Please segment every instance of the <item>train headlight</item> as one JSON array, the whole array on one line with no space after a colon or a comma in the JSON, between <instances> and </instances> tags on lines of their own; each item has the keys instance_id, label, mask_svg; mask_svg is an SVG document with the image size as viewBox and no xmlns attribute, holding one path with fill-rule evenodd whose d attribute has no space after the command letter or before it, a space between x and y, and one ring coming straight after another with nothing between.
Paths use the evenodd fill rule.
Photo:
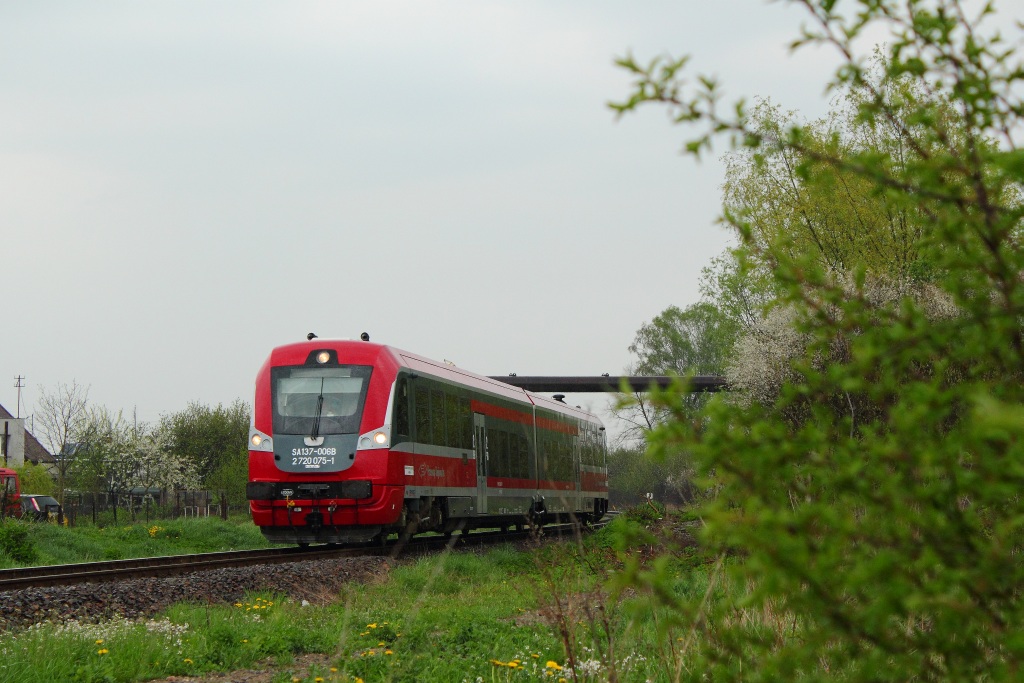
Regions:
<instances>
[{"instance_id":1,"label":"train headlight","mask_svg":"<svg viewBox=\"0 0 1024 683\"><path fill-rule=\"evenodd\" d=\"M327 351L322 351L317 354L316 359L317 363L322 364L327 363L330 359L330 353Z\"/></svg>"},{"instance_id":2,"label":"train headlight","mask_svg":"<svg viewBox=\"0 0 1024 683\"><path fill-rule=\"evenodd\" d=\"M263 452L273 452L273 441L271 437L252 427L249 434L249 450Z\"/></svg>"},{"instance_id":3,"label":"train headlight","mask_svg":"<svg viewBox=\"0 0 1024 683\"><path fill-rule=\"evenodd\" d=\"M358 441L358 447L362 450L368 450L385 449L390 447L390 429L389 425L384 425L371 431L361 434Z\"/></svg>"}]
</instances>

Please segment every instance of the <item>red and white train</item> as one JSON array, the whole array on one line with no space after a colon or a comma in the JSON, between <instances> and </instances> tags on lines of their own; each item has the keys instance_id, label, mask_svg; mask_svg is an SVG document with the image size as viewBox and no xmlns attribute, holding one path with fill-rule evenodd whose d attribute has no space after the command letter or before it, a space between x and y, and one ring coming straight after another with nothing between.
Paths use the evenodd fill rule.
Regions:
<instances>
[{"instance_id":1,"label":"red and white train","mask_svg":"<svg viewBox=\"0 0 1024 683\"><path fill-rule=\"evenodd\" d=\"M573 517L594 522L608 510L607 449L603 424L593 414L456 367L368 341L328 341L317 339L275 348L258 373L249 448L248 498L254 521L268 540L277 543L353 543L385 538L392 533L407 534L546 522Z\"/></svg>"}]
</instances>

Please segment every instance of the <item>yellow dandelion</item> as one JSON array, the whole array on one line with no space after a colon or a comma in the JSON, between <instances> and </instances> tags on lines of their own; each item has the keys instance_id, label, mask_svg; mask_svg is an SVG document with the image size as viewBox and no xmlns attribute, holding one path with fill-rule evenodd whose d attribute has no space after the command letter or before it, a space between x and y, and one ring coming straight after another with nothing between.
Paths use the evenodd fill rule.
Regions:
<instances>
[{"instance_id":1,"label":"yellow dandelion","mask_svg":"<svg viewBox=\"0 0 1024 683\"><path fill-rule=\"evenodd\" d=\"M392 655L394 654L392 650L388 649L389 650L385 650L385 655Z\"/></svg>"},{"instance_id":2,"label":"yellow dandelion","mask_svg":"<svg viewBox=\"0 0 1024 683\"><path fill-rule=\"evenodd\" d=\"M552 669L557 671L562 670L563 667L553 660L549 660L546 664L546 668Z\"/></svg>"},{"instance_id":3,"label":"yellow dandelion","mask_svg":"<svg viewBox=\"0 0 1024 683\"><path fill-rule=\"evenodd\" d=\"M323 678L318 676L314 678L314 683L323 683L324 681L324 679Z\"/></svg>"},{"instance_id":4,"label":"yellow dandelion","mask_svg":"<svg viewBox=\"0 0 1024 683\"><path fill-rule=\"evenodd\" d=\"M513 661L507 664L508 668L514 669L518 668L519 664L517 662Z\"/></svg>"},{"instance_id":5,"label":"yellow dandelion","mask_svg":"<svg viewBox=\"0 0 1024 683\"><path fill-rule=\"evenodd\" d=\"M540 654L531 654L531 657L535 659L539 659L540 658Z\"/></svg>"},{"instance_id":6,"label":"yellow dandelion","mask_svg":"<svg viewBox=\"0 0 1024 683\"><path fill-rule=\"evenodd\" d=\"M331 667L330 670L331 673L335 673L339 670L335 667Z\"/></svg>"},{"instance_id":7,"label":"yellow dandelion","mask_svg":"<svg viewBox=\"0 0 1024 683\"><path fill-rule=\"evenodd\" d=\"M100 655L104 655L108 654L109 650L104 648L97 651L97 654Z\"/></svg>"},{"instance_id":8,"label":"yellow dandelion","mask_svg":"<svg viewBox=\"0 0 1024 683\"><path fill-rule=\"evenodd\" d=\"M234 605L236 608L240 608L244 606L242 605L244 604L236 602Z\"/></svg>"},{"instance_id":9,"label":"yellow dandelion","mask_svg":"<svg viewBox=\"0 0 1024 683\"><path fill-rule=\"evenodd\" d=\"M242 643L247 643L249 642L248 639L242 639Z\"/></svg>"},{"instance_id":10,"label":"yellow dandelion","mask_svg":"<svg viewBox=\"0 0 1024 683\"><path fill-rule=\"evenodd\" d=\"M102 645L104 641L102 640L104 639L97 639L95 642L96 645Z\"/></svg>"},{"instance_id":11,"label":"yellow dandelion","mask_svg":"<svg viewBox=\"0 0 1024 683\"><path fill-rule=\"evenodd\" d=\"M499 666L505 666L506 664L500 660L492 659L488 661L494 665Z\"/></svg>"},{"instance_id":12,"label":"yellow dandelion","mask_svg":"<svg viewBox=\"0 0 1024 683\"><path fill-rule=\"evenodd\" d=\"M377 623L372 623L367 625L367 628L373 629L377 628Z\"/></svg>"},{"instance_id":13,"label":"yellow dandelion","mask_svg":"<svg viewBox=\"0 0 1024 683\"><path fill-rule=\"evenodd\" d=\"M365 683L364 680L358 677L356 678L355 679L355 683Z\"/></svg>"},{"instance_id":14,"label":"yellow dandelion","mask_svg":"<svg viewBox=\"0 0 1024 683\"><path fill-rule=\"evenodd\" d=\"M193 660L189 659L190 658L186 658L182 661L187 664L192 664L194 663Z\"/></svg>"}]
</instances>

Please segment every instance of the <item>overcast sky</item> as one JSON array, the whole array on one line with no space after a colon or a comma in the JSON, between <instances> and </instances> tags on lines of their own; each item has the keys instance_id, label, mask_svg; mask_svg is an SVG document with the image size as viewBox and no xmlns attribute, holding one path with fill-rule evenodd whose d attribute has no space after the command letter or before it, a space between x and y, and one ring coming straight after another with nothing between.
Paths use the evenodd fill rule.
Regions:
<instances>
[{"instance_id":1,"label":"overcast sky","mask_svg":"<svg viewBox=\"0 0 1024 683\"><path fill-rule=\"evenodd\" d=\"M787 51L805 15L797 8L761 0L601 1L234 1L14 2L0 3L0 262L4 303L0 334L0 403L16 413L15 375L25 375L22 415L31 413L42 389L73 381L88 386L90 401L153 421L194 401L212 404L251 399L255 373L273 346L302 339L311 330L323 337L357 338L359 334L483 374L593 374L622 372L636 330L667 307L697 302L700 269L728 246L730 236L716 224L723 169L715 154L700 164L679 153L685 134L656 109L617 120L605 104L629 94L629 78L612 60L630 51L644 60L661 53L691 54L693 70L719 76L727 98L766 96L812 117L826 109L824 85L836 61L824 50ZM1003 24L1021 18L1020 2L1001 2ZM604 397L583 395L569 399L600 409Z\"/></svg>"}]
</instances>

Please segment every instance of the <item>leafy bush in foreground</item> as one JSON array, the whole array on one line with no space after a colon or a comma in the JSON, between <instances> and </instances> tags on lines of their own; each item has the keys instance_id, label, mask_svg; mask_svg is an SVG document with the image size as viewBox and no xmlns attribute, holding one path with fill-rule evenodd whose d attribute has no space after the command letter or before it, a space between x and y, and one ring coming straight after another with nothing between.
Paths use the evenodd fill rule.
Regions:
<instances>
[{"instance_id":1,"label":"leafy bush in foreground","mask_svg":"<svg viewBox=\"0 0 1024 683\"><path fill-rule=\"evenodd\" d=\"M771 270L779 293L773 320L799 339L799 351L777 355L771 371L780 381L748 402L719 397L694 421L681 392L663 392L656 399L673 417L654 434L655 453L692 452L702 474L719 494L700 509L708 545L740 559L721 566L728 599L675 601L665 573L633 576L695 633L690 654L704 665L680 668L680 677L728 680L1016 680L1024 653L1021 549L1024 518L1024 252L1021 248L1023 158L1015 143L1021 131L1020 60L987 25L992 6L969 19L958 2L805 2L814 26L798 42L834 46L844 60L834 84L849 96L851 118L822 136L809 126L766 126L740 109L733 120L719 115L714 81L702 80L692 93L680 74L686 60L659 59L646 66L621 60L637 77L637 90L621 111L652 100L670 106L677 121L708 125L687 147L696 154L708 149L714 134L729 133L748 149L754 170L785 159L795 191L821 197L858 196L854 205L834 201L827 235L804 229L807 217L799 208L767 214L742 201L782 201L782 194L747 194L727 208L726 218L742 237L746 257ZM878 267L886 259L865 256L871 235L842 240L863 227L857 211L899 218L895 241L908 241L902 271ZM889 29L887 52L872 71L854 47L867 29ZM935 292L948 301L947 314L935 315Z\"/></svg>"}]
</instances>

